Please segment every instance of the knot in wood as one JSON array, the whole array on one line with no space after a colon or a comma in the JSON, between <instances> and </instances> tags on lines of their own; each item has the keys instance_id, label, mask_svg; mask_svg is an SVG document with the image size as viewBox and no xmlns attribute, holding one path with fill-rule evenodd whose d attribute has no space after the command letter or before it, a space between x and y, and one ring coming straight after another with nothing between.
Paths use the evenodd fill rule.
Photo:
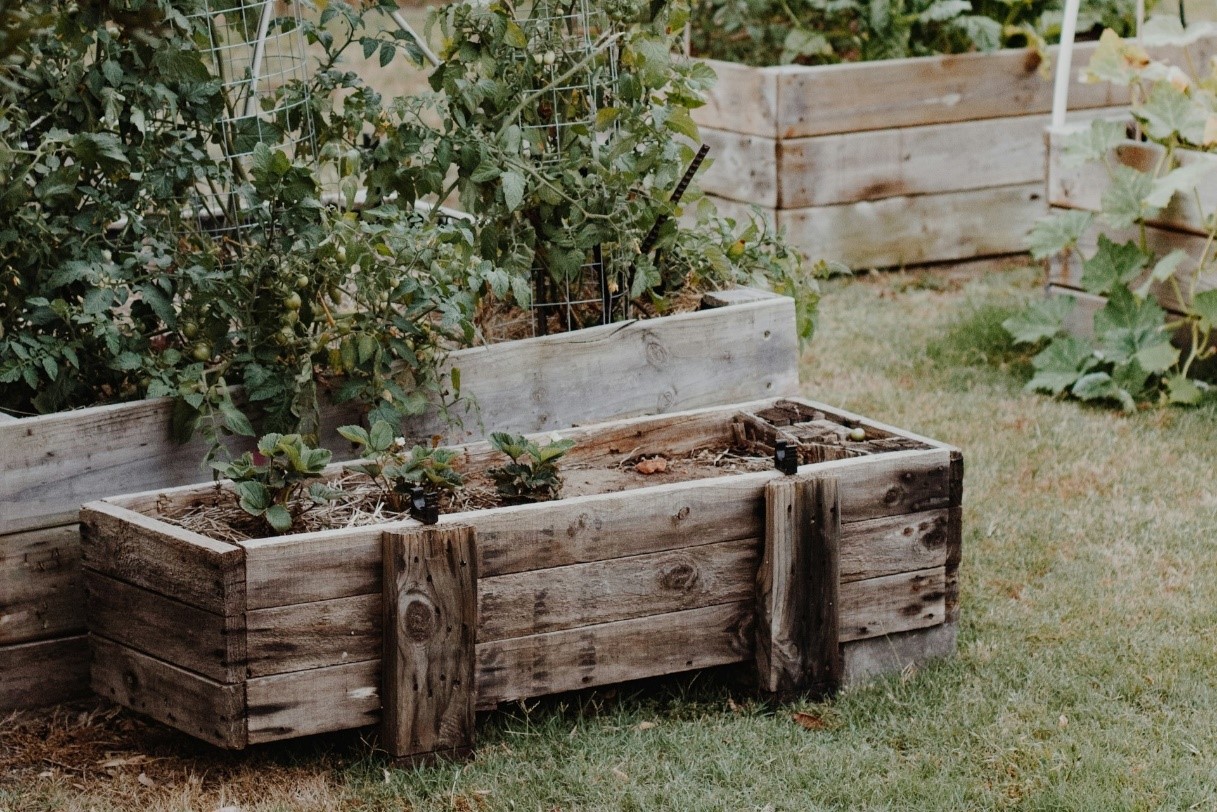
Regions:
<instances>
[{"instance_id":1,"label":"knot in wood","mask_svg":"<svg viewBox=\"0 0 1217 812\"><path fill-rule=\"evenodd\" d=\"M648 364L658 367L663 365L669 360L669 352L665 346L657 339L652 335L647 335L645 339L645 354Z\"/></svg>"},{"instance_id":2,"label":"knot in wood","mask_svg":"<svg viewBox=\"0 0 1217 812\"><path fill-rule=\"evenodd\" d=\"M903 496L904 492L900 486L894 485L887 490L883 497L883 503L890 506L899 503Z\"/></svg>"},{"instance_id":3,"label":"knot in wood","mask_svg":"<svg viewBox=\"0 0 1217 812\"><path fill-rule=\"evenodd\" d=\"M695 564L688 560L682 559L668 562L662 565L659 572L659 583L663 589L682 592L687 592L696 586L700 579L700 574Z\"/></svg>"},{"instance_id":4,"label":"knot in wood","mask_svg":"<svg viewBox=\"0 0 1217 812\"><path fill-rule=\"evenodd\" d=\"M415 643L424 643L431 639L438 629L438 614L431 602L422 596L410 598L401 611L401 628L407 639Z\"/></svg>"}]
</instances>

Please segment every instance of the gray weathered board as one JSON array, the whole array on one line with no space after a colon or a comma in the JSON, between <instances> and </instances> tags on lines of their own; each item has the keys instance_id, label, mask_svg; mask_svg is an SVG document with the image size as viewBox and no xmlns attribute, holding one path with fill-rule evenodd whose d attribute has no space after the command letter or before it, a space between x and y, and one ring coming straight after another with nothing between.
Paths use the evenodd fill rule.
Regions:
<instances>
[{"instance_id":1,"label":"gray weathered board","mask_svg":"<svg viewBox=\"0 0 1217 812\"><path fill-rule=\"evenodd\" d=\"M742 288L709 296L707 310L456 351L448 363L460 369L464 393L477 402L477 411L457 411L465 425L450 430L432 414L410 424L405 430L418 438L444 432L456 443L494 431L535 431L618 417L665 412L761 397L796 393L798 349L792 300ZM208 481L211 473L201 465L206 448L199 441L177 446L168 437L171 400L157 399L0 422L0 589L0 711L74 698L82 693L83 592L80 588L78 506L84 502L120 493ZM327 417L332 449L349 449L331 433L334 426L359 420L355 412L336 410ZM41 669L27 667L37 656Z\"/></svg>"},{"instance_id":2,"label":"gray weathered board","mask_svg":"<svg viewBox=\"0 0 1217 812\"><path fill-rule=\"evenodd\" d=\"M1213 166L1211 173L1189 194L1176 194L1168 206L1148 220L1144 233L1149 248L1159 257L1178 249L1186 252L1194 261L1181 269L1185 276L1177 289L1186 296L1190 288L1190 274L1202 256L1213 257L1203 213L1217 211L1217 155L1179 149L1177 153L1179 166L1189 166L1202 163ZM1047 133L1048 153L1047 199L1052 211L1078 210L1096 212L1101 210L1101 199L1110 183L1107 169L1099 161L1078 164L1064 160L1064 143L1079 127L1067 126ZM1097 219L1073 253L1064 259L1055 259L1049 266L1049 291L1055 295L1069 296L1079 303L1069 321L1071 329L1084 333L1092 329L1091 320L1095 311L1102 307L1105 299L1085 292L1081 283L1082 257L1093 255L1100 231L1116 242L1140 238L1137 229L1122 231L1105 228ZM1126 166L1150 173L1160 164L1164 151L1160 145L1129 140L1114 147L1106 158L1112 166ZM1179 300L1175 286L1166 281L1153 284L1151 289L1160 304L1169 311L1180 312L1184 303ZM1217 288L1217 271L1208 270L1198 278L1195 293Z\"/></svg>"},{"instance_id":3,"label":"gray weathered board","mask_svg":"<svg viewBox=\"0 0 1217 812\"><path fill-rule=\"evenodd\" d=\"M752 659L756 650L758 574L768 565L767 594L792 595L780 562L792 561L833 581L839 598L808 583L795 586L820 607L783 598L786 614L764 613L784 629L818 628L822 634L799 650L818 653L839 644L842 659L808 678L831 687L949 652L958 611L957 575L961 546L962 462L958 450L823 404L798 401L806 411L820 410L838 424L863 427L873 442L901 448L801 466L798 479L814 478L813 501L818 530L779 530L765 520L765 489L786 479L773 469L590 494L545 503L469 511L443 516L439 527L470 527L476 552L463 558L476 585L476 606L445 610L477 621L471 649L474 688L445 684L443 709L410 698L409 662L389 676L412 713L449 722L452 735L433 739L441 749L460 749L470 742L464 710L523 698ZM89 626L96 645L92 681L97 692L220 746L233 748L382 721L382 656L398 657L383 639L384 616L400 618L384 597L419 576L382 567L388 542L419 527L411 520L223 544L157 520L157 511L214 499L214 489L192 486L108 499L86 505L84 560L89 588L107 596L89 603ZM734 440L738 417L786 407L795 401L769 400L562 430L577 443L564 466L612 465L649 450L675 455ZM494 453L483 443L466 446L456 464L469 470L494 463ZM386 733L402 752L420 753L398 715ZM441 550L435 561L453 577L458 561ZM805 543L820 545L808 555L773 546ZM776 688L796 685L786 664ZM426 649L432 637L419 634L417 642ZM428 596L431 605L459 605Z\"/></svg>"},{"instance_id":4,"label":"gray weathered board","mask_svg":"<svg viewBox=\"0 0 1217 812\"><path fill-rule=\"evenodd\" d=\"M1026 232L1043 212L1044 128L1049 122L1052 87L1034 50L1002 51L825 66L751 67L708 59L720 78L706 106L693 113L714 160L699 183L737 218L755 204L811 257L838 260L855 267L888 267L1023 252ZM1124 114L1128 95L1106 84L1076 84L1069 95L1072 121ZM1086 42L1075 47L1074 63L1085 66L1097 45Z\"/></svg>"}]
</instances>

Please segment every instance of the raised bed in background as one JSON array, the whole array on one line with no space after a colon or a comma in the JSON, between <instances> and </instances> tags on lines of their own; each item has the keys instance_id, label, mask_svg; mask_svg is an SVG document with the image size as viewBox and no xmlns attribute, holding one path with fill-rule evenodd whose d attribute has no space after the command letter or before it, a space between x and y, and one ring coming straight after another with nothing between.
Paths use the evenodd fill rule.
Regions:
<instances>
[{"instance_id":1,"label":"raised bed in background","mask_svg":"<svg viewBox=\"0 0 1217 812\"><path fill-rule=\"evenodd\" d=\"M62 702L87 693L87 658L77 516L81 503L117 494L209 481L212 474L201 465L206 449L200 441L178 446L168 436L172 401L157 399L0 422L0 666L0 712ZM584 422L679 410L761 397L796 394L798 349L792 300L742 288L706 297L711 309L463 350L453 353L449 364L460 368L464 394L477 400L480 412L465 417L466 427L452 430L432 414L411 422L403 432L419 438L443 433L457 443L492 431L539 431ZM325 418L329 427L359 421L351 410L336 410ZM350 453L346 442L331 434L327 443L341 460Z\"/></svg>"},{"instance_id":2,"label":"raised bed in background","mask_svg":"<svg viewBox=\"0 0 1217 812\"><path fill-rule=\"evenodd\" d=\"M1202 256L1209 238L1204 213L1217 211L1217 155L1187 150L1176 150L1181 166L1205 161L1215 168L1208 180L1193 191L1175 195L1169 205L1146 223L1145 234L1149 249L1161 257L1176 249L1185 251L1196 262ZM1078 127L1048 131L1049 155L1047 189L1048 202L1053 212L1071 209L1101 212L1101 199L1110 182L1106 169L1097 161L1071 167L1062 161L1064 142ZM1139 238L1136 228L1122 232L1102 228L1097 221L1079 244L1080 252L1074 252L1066 260L1054 259L1049 266L1048 286L1050 294L1072 298L1077 302L1068 325L1073 331L1086 334L1093 330L1093 314L1105 304L1105 298L1086 292L1081 285L1082 255L1091 255L1096 249L1100 230L1116 242ZM1129 140L1114 147L1109 156L1114 163L1150 173L1159 165L1165 148L1156 144ZM1168 311L1181 313L1181 304L1169 282L1160 282L1150 288L1159 304ZM1217 271L1209 271L1201 276L1196 292L1217 288Z\"/></svg>"},{"instance_id":3,"label":"raised bed in background","mask_svg":"<svg viewBox=\"0 0 1217 812\"><path fill-rule=\"evenodd\" d=\"M757 68L707 59L720 78L706 106L693 112L715 161L699 182L726 213L742 217L748 204L758 205L806 253L860 267L890 267L1024 252L1025 233L1043 213L1044 128L1050 121L1052 83L1040 75L1040 56L1028 49L810 67L792 66ZM1078 85L1069 97L1075 120L1122 112L1127 96L1106 84ZM1074 64L1086 64L1096 45L1089 42L1076 46Z\"/></svg>"},{"instance_id":4,"label":"raised bed in background","mask_svg":"<svg viewBox=\"0 0 1217 812\"><path fill-rule=\"evenodd\" d=\"M788 476L759 461L763 469L653 485L644 476L624 485L586 475L591 491L551 502L453 513L429 528L407 521L229 543L212 540L157 518L178 507L214 503L216 489L196 486L103 500L83 508L94 689L101 695L222 747L231 748L382 722L382 745L397 756L465 749L474 742L473 712L506 701L755 659L759 685L770 692L822 691L953 651L961 548L962 457L955 448L821 404L774 399L561 431L578 443L562 462L568 479L592 468L620 470L624 459L732 446L767 455L778 440L788 441L803 464ZM456 466L468 473L499 462L486 443L466 446ZM845 434L862 426L866 440L847 443Z\"/></svg>"}]
</instances>

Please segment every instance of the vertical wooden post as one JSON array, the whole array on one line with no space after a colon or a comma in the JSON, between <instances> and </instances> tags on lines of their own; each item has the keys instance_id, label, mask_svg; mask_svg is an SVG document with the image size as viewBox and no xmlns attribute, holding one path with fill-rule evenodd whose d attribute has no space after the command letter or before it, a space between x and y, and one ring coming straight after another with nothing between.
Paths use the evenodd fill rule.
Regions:
<instances>
[{"instance_id":1,"label":"vertical wooden post","mask_svg":"<svg viewBox=\"0 0 1217 812\"><path fill-rule=\"evenodd\" d=\"M471 752L475 733L475 700L476 566L475 535L471 526L441 525L383 533L383 652L381 745L395 758L428 760L438 756L463 756Z\"/></svg>"},{"instance_id":2,"label":"vertical wooden post","mask_svg":"<svg viewBox=\"0 0 1217 812\"><path fill-rule=\"evenodd\" d=\"M945 565L945 623L950 624L957 623L959 616L959 587L958 572L962 557L962 514L964 463L961 451L952 451L949 470L950 482L950 497L947 528L947 553Z\"/></svg>"},{"instance_id":3,"label":"vertical wooden post","mask_svg":"<svg viewBox=\"0 0 1217 812\"><path fill-rule=\"evenodd\" d=\"M829 694L839 686L842 670L839 641L839 558L840 514L836 478L786 477L767 483L764 549L757 581L758 607L756 662L760 689L779 695L810 691Z\"/></svg>"}]
</instances>

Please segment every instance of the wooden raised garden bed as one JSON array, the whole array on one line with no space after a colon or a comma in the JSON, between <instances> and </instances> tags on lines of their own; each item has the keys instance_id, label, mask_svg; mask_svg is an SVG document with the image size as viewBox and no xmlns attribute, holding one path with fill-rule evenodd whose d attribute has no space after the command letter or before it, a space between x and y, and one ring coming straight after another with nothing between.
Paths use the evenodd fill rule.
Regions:
<instances>
[{"instance_id":1,"label":"wooden raised garden bed","mask_svg":"<svg viewBox=\"0 0 1217 812\"><path fill-rule=\"evenodd\" d=\"M87 691L87 661L77 513L81 503L117 494L209 481L212 475L201 464L206 448L199 442L179 447L168 438L172 401L159 399L0 422L0 592L0 711L55 703L81 695ZM793 302L786 298L742 289L708 296L712 309L654 319L613 324L575 332L457 351L449 362L462 370L463 393L474 397L481 411L466 418L464 429L451 431L432 414L405 427L405 433L422 438L440 432L456 442L483 435L483 430L536 431L590 421L672 411L767 396L794 394L797 390L797 343ZM358 415L336 411L326 419L330 426L357 421ZM331 437L330 448L348 450L346 443Z\"/></svg>"},{"instance_id":2,"label":"wooden raised garden bed","mask_svg":"<svg viewBox=\"0 0 1217 812\"><path fill-rule=\"evenodd\" d=\"M1209 233L1205 223L1205 212L1217 211L1217 189L1212 182L1217 176L1216 170L1207 181L1191 192L1175 195L1169 205L1146 223L1145 234L1149 249L1160 257L1176 249L1183 250L1197 262L1204 253ZM1047 193L1052 212L1070 209L1101 212L1101 199L1111 181L1101 161L1069 166L1062 161L1064 143L1076 127L1048 131L1049 155ZM1069 325L1075 332L1088 333L1092 330L1093 314L1104 305L1105 299L1085 291L1080 282L1083 269L1080 255L1091 255L1095 251L1101 225L1097 221L1079 244L1080 251L1071 253L1066 261L1054 260L1049 267L1049 292L1054 295L1069 296L1077 301ZM1157 144L1128 140L1113 148L1110 154L1113 163L1149 172L1159 165L1165 148ZM1181 306L1170 283L1162 282L1152 286L1153 294L1165 310L1181 313ZM1182 166L1202 162L1217 164L1217 155L1181 149L1175 152ZM1211 270L1201 275L1196 292L1217 288L1217 272ZM1138 237L1136 228L1121 232L1106 228L1107 238L1120 242Z\"/></svg>"},{"instance_id":3,"label":"wooden raised garden bed","mask_svg":"<svg viewBox=\"0 0 1217 812\"><path fill-rule=\"evenodd\" d=\"M886 267L1024 252L1024 235L1043 213L1044 127L1048 124L1053 85L1040 75L1040 56L1028 49L810 67L788 66L757 68L708 59L719 78L707 105L693 112L715 161L700 183L727 214L743 214L745 204L756 204L808 254L842 261L854 267ZM1077 86L1069 99L1078 120L1122 111L1129 100L1106 83ZM1086 64L1096 45L1089 42L1076 46L1075 64Z\"/></svg>"},{"instance_id":4,"label":"wooden raised garden bed","mask_svg":"<svg viewBox=\"0 0 1217 812\"><path fill-rule=\"evenodd\" d=\"M953 650L961 540L962 456L952 447L806 400L770 400L594 425L560 432L578 443L563 461L564 497L556 501L450 512L429 528L410 520L276 537L216 541L161 518L231 499L214 487L195 486L91 502L82 511L93 658L92 685L99 694L222 747L230 748L382 722L382 745L398 756L464 749L473 743L473 711L511 700L724 664L755 661L760 686L767 691L830 691L838 685ZM484 443L465 446L457 464L469 479L501 457ZM778 439L798 448L800 465L792 476L774 469L771 454ZM666 473L643 475L635 461L665 456ZM866 439L847 438L858 427Z\"/></svg>"}]
</instances>

